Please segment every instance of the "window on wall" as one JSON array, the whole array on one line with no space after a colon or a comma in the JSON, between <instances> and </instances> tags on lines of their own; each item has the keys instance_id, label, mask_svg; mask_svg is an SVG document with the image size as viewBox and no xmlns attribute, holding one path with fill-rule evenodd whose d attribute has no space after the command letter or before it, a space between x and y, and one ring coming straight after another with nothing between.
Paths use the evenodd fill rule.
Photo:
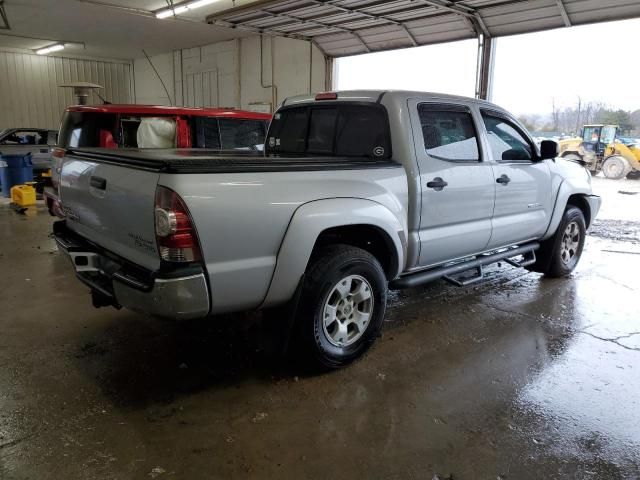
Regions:
<instances>
[{"instance_id":1,"label":"window on wall","mask_svg":"<svg viewBox=\"0 0 640 480\"><path fill-rule=\"evenodd\" d=\"M471 114L465 107L446 105L420 104L418 108L425 150L428 155L440 160L453 161L480 161L477 135Z\"/></svg>"},{"instance_id":2,"label":"window on wall","mask_svg":"<svg viewBox=\"0 0 640 480\"><path fill-rule=\"evenodd\" d=\"M530 143L525 136L515 124L502 116L494 115L489 112L483 111L482 116L487 132L487 136L492 154L494 160L503 161L530 161L533 157L533 149Z\"/></svg>"}]
</instances>

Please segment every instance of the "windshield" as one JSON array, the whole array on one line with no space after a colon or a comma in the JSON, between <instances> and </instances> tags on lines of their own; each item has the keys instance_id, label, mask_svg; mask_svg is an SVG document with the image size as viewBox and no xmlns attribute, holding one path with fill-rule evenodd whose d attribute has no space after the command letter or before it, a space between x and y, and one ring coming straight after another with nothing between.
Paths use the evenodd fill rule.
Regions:
<instances>
[{"instance_id":1,"label":"windshield","mask_svg":"<svg viewBox=\"0 0 640 480\"><path fill-rule=\"evenodd\" d=\"M586 142L600 142L600 134L602 127L587 126L589 127L584 127L583 136L583 140Z\"/></svg>"},{"instance_id":2,"label":"windshield","mask_svg":"<svg viewBox=\"0 0 640 480\"><path fill-rule=\"evenodd\" d=\"M324 156L365 157L379 159L391 159L391 146L386 109L378 104L360 105L333 103L327 104L284 108L275 114L269 131L266 152L278 154L307 154Z\"/></svg>"}]
</instances>

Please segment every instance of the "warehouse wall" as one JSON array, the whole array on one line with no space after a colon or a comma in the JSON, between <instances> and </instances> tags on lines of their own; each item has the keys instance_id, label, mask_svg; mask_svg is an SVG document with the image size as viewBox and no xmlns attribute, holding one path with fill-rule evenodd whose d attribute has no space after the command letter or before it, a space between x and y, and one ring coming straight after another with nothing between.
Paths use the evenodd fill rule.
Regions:
<instances>
[{"instance_id":1,"label":"warehouse wall","mask_svg":"<svg viewBox=\"0 0 640 480\"><path fill-rule=\"evenodd\" d=\"M269 111L286 97L311 91L318 91L331 88L325 84L326 61L320 51L308 42L282 38L253 36L149 57L163 82L158 77L146 58L134 60L136 103L169 104L201 107L206 106L232 107L263 111Z\"/></svg>"},{"instance_id":2,"label":"warehouse wall","mask_svg":"<svg viewBox=\"0 0 640 480\"><path fill-rule=\"evenodd\" d=\"M100 93L105 98L115 103L128 103L132 100L131 83L131 64L112 62L36 55L6 51L0 51L0 129L14 127L58 128L63 110L66 106L75 103L71 89L57 87L61 84L77 81L85 81L99 84L105 87ZM100 103L98 97L92 97L89 102Z\"/></svg>"}]
</instances>

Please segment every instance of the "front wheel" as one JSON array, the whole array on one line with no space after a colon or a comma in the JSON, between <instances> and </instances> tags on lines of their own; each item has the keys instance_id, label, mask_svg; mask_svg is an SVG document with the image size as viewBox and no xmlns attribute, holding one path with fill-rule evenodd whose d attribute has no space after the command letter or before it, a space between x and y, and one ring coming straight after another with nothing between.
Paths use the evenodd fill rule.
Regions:
<instances>
[{"instance_id":1,"label":"front wheel","mask_svg":"<svg viewBox=\"0 0 640 480\"><path fill-rule=\"evenodd\" d=\"M586 234L586 224L583 212L579 208L572 206L568 206L558 227L555 234L548 241L547 250L543 245L542 254L549 255L547 266L544 272L549 277L556 278L569 275L576 267L581 257L584 246Z\"/></svg>"},{"instance_id":2,"label":"front wheel","mask_svg":"<svg viewBox=\"0 0 640 480\"><path fill-rule=\"evenodd\" d=\"M378 260L365 250L347 245L335 245L323 249L312 259L305 275L299 306L296 315L295 335L291 347L314 367L324 369L335 369L345 366L363 355L379 335L385 313L387 293L387 278Z\"/></svg>"},{"instance_id":3,"label":"front wheel","mask_svg":"<svg viewBox=\"0 0 640 480\"><path fill-rule=\"evenodd\" d=\"M617 155L609 157L605 160L602 166L602 170L606 178L614 180L618 180L624 178L632 169L628 161L624 157Z\"/></svg>"}]
</instances>

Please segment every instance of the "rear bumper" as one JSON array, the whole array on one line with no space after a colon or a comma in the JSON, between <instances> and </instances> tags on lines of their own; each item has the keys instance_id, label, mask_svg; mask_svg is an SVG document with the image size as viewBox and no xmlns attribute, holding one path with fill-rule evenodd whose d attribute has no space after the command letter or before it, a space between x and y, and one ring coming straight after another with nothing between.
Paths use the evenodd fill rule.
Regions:
<instances>
[{"instance_id":1,"label":"rear bumper","mask_svg":"<svg viewBox=\"0 0 640 480\"><path fill-rule=\"evenodd\" d=\"M60 252L68 258L74 269L77 277L91 289L94 296L94 305L112 305L117 308L124 307L142 313L166 318L179 319L202 318L209 314L209 293L205 275L201 266L190 266L165 272L149 272L90 243L67 228L64 220L54 223L54 236Z\"/></svg>"}]
</instances>

